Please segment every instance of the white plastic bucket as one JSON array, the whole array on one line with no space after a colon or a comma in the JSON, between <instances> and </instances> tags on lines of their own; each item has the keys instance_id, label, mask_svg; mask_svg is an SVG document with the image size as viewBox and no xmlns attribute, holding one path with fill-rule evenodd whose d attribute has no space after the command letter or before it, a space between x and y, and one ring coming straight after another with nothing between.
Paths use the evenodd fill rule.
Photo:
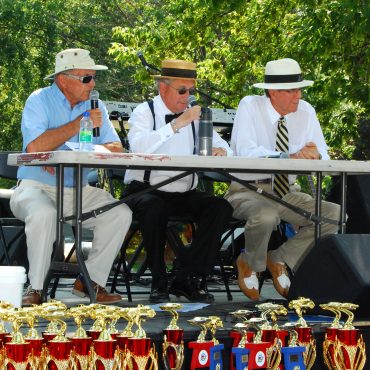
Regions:
<instances>
[{"instance_id":1,"label":"white plastic bucket","mask_svg":"<svg viewBox=\"0 0 370 370\"><path fill-rule=\"evenodd\" d=\"M22 299L24 284L26 281L26 272L24 267L20 266L0 266L0 301L5 301L12 304L16 307L21 307L22 303Z\"/></svg>"}]
</instances>

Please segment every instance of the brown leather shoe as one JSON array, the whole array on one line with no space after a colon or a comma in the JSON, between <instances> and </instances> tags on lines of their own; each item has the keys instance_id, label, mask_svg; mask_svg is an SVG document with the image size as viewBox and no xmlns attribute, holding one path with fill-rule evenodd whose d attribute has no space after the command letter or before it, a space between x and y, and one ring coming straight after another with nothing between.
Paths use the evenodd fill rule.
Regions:
<instances>
[{"instance_id":1,"label":"brown leather shoe","mask_svg":"<svg viewBox=\"0 0 370 370\"><path fill-rule=\"evenodd\" d=\"M42 303L42 299L41 295L42 291L33 289L31 285L29 285L23 295L22 300L22 306L25 306L38 305Z\"/></svg>"},{"instance_id":2,"label":"brown leather shoe","mask_svg":"<svg viewBox=\"0 0 370 370\"><path fill-rule=\"evenodd\" d=\"M123 299L122 298L119 294L108 293L105 288L101 286L94 282L92 282L93 284L93 288L95 292L95 298L97 303L102 303L107 304L117 302ZM80 297L83 297L88 296L88 292L86 287L83 281L81 276L78 276L74 284L73 288L72 293Z\"/></svg>"},{"instance_id":3,"label":"brown leather shoe","mask_svg":"<svg viewBox=\"0 0 370 370\"><path fill-rule=\"evenodd\" d=\"M252 270L248 264L240 254L236 259L236 264L238 272L238 283L241 290L247 297L253 300L259 300L259 291L258 287L259 287L258 279L256 273Z\"/></svg>"},{"instance_id":4,"label":"brown leather shoe","mask_svg":"<svg viewBox=\"0 0 370 370\"><path fill-rule=\"evenodd\" d=\"M289 273L288 273L286 265L284 263L276 262L271 261L271 259L267 258L267 267L271 274L273 280L273 284L278 293L284 297L287 298L289 292L290 284Z\"/></svg>"}]
</instances>

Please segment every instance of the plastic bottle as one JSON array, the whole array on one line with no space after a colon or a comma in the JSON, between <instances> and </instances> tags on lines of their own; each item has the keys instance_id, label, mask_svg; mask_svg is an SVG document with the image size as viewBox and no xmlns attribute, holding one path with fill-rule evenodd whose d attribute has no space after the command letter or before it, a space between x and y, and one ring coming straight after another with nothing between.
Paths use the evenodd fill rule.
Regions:
<instances>
[{"instance_id":1,"label":"plastic bottle","mask_svg":"<svg viewBox=\"0 0 370 370\"><path fill-rule=\"evenodd\" d=\"M79 142L80 146L79 146L81 151L91 151L93 148L92 142L93 138L93 123L90 117L90 113L88 112L84 112L82 119L81 118L80 123Z\"/></svg>"}]
</instances>

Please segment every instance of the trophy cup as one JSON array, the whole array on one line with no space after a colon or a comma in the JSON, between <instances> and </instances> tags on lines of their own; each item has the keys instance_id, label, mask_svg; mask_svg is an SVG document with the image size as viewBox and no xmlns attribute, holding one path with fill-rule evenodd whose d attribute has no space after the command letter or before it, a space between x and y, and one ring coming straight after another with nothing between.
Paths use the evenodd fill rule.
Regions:
<instances>
[{"instance_id":1,"label":"trophy cup","mask_svg":"<svg viewBox=\"0 0 370 370\"><path fill-rule=\"evenodd\" d=\"M7 302L1 301L0 302L0 350L2 347L3 343L5 343L5 336L9 335L10 334L5 328L5 324L4 320L7 315L8 310L14 307L13 306L13 305Z\"/></svg>"},{"instance_id":2,"label":"trophy cup","mask_svg":"<svg viewBox=\"0 0 370 370\"><path fill-rule=\"evenodd\" d=\"M73 336L69 337L72 343L72 359L74 367L81 370L87 370L91 361L91 352L92 338L88 336L85 330L82 326L83 321L89 316L89 308L82 304L81 304L76 307L69 308L69 315L73 317L77 328Z\"/></svg>"},{"instance_id":3,"label":"trophy cup","mask_svg":"<svg viewBox=\"0 0 370 370\"><path fill-rule=\"evenodd\" d=\"M298 322L294 323L296 331L298 335L297 344L306 348L305 352L303 353L304 361L307 370L311 369L315 361L316 357L316 341L313 336L312 328L308 326L303 316L307 309L312 309L315 305L313 301L307 298L301 297L297 299L289 302L289 308L294 309L298 317Z\"/></svg>"},{"instance_id":4,"label":"trophy cup","mask_svg":"<svg viewBox=\"0 0 370 370\"><path fill-rule=\"evenodd\" d=\"M215 370L222 369L222 355L221 351L224 349L224 345L219 343L215 336L217 328L222 328L223 326L222 320L218 317L216 316L209 316L209 321L206 322L206 326L209 330L211 335L211 340L214 344L210 349L210 370Z\"/></svg>"},{"instance_id":5,"label":"trophy cup","mask_svg":"<svg viewBox=\"0 0 370 370\"><path fill-rule=\"evenodd\" d=\"M45 343L46 343L50 340L54 339L58 334L60 330L60 325L61 323L58 317L53 317L53 312L57 312L61 314L62 311L66 312L67 306L63 303L59 301L53 300L49 300L51 301L46 302L35 308L37 311L39 316L44 318L50 321L47 326L46 330L42 333Z\"/></svg>"},{"instance_id":6,"label":"trophy cup","mask_svg":"<svg viewBox=\"0 0 370 370\"><path fill-rule=\"evenodd\" d=\"M298 334L295 328L290 331L290 335L289 346L280 348L282 353L284 361L284 370L295 370L300 369L304 370L306 367L304 361L304 357L303 353L306 351L306 347L297 345L298 339Z\"/></svg>"},{"instance_id":7,"label":"trophy cup","mask_svg":"<svg viewBox=\"0 0 370 370\"><path fill-rule=\"evenodd\" d=\"M349 317L343 326L336 329L336 337L333 343L324 343L324 352L330 352L323 356L329 369L336 369L340 370L345 369L349 369L354 370L363 369L366 361L365 345L362 336L359 332L360 331L353 326L353 321L354 315L352 311L358 308L358 305L350 303L344 303L332 302L330 306L332 312L333 310L333 306L342 313L346 314Z\"/></svg>"},{"instance_id":8,"label":"trophy cup","mask_svg":"<svg viewBox=\"0 0 370 370\"><path fill-rule=\"evenodd\" d=\"M207 317L195 317L188 321L191 325L200 327L200 332L198 336L196 341L190 342L188 344L189 348L193 349L192 355L191 366L191 370L193 370L197 368L208 367L210 366L210 348L214 346L214 342L212 341L206 340L206 337L208 329L206 324L211 320Z\"/></svg>"},{"instance_id":9,"label":"trophy cup","mask_svg":"<svg viewBox=\"0 0 370 370\"><path fill-rule=\"evenodd\" d=\"M166 370L180 370L182 367L184 359L184 353L183 330L177 325L177 321L179 316L177 310L179 310L183 307L182 304L176 303L167 303L160 306L161 310L169 312L172 314L172 318L169 324L166 329L163 329L163 333L164 341L162 345L163 351L163 362Z\"/></svg>"},{"instance_id":10,"label":"trophy cup","mask_svg":"<svg viewBox=\"0 0 370 370\"><path fill-rule=\"evenodd\" d=\"M288 311L283 305L271 303L270 302L257 305L256 306L261 312L261 318L265 320L265 322L261 327L262 332L261 335L262 342L270 342L272 345L268 348L266 353L267 357L267 367L270 369L276 369L280 367L281 359L281 347L286 346L287 342L288 331L279 328L277 324L278 315L287 315ZM270 322L268 319L269 316Z\"/></svg>"},{"instance_id":11,"label":"trophy cup","mask_svg":"<svg viewBox=\"0 0 370 370\"><path fill-rule=\"evenodd\" d=\"M119 368L120 357L119 356L119 351L117 347L117 341L112 338L107 327L107 322L110 318L112 312L112 308L107 306L103 306L96 309L92 308L92 312L90 312L90 316L96 320L94 324L97 323L97 327L102 329L98 338L93 340L92 359L93 364L93 368L97 370L114 370Z\"/></svg>"},{"instance_id":12,"label":"trophy cup","mask_svg":"<svg viewBox=\"0 0 370 370\"><path fill-rule=\"evenodd\" d=\"M246 321L246 324L250 327L255 329L256 333L254 337L253 342L246 342L245 346L249 351L249 356L248 369L253 369L268 368L268 359L267 354L268 350L271 346L271 343L262 341L262 328L268 324L266 320L261 317L257 318L252 318Z\"/></svg>"},{"instance_id":13,"label":"trophy cup","mask_svg":"<svg viewBox=\"0 0 370 370\"><path fill-rule=\"evenodd\" d=\"M25 336L25 340L30 343L31 351L29 358L30 369L38 369L42 368L45 360L44 345L44 339L40 336L38 332L35 328L35 324L37 320L38 313L38 309L37 305L32 307L25 307L22 309L25 314L25 320L29 328L29 329Z\"/></svg>"},{"instance_id":14,"label":"trophy cup","mask_svg":"<svg viewBox=\"0 0 370 370\"><path fill-rule=\"evenodd\" d=\"M232 370L236 367L242 368L243 364L248 364L248 359L244 350L240 350L237 348L245 348L245 342L252 342L254 337L254 332L247 330L248 326L245 322L256 312L244 309L241 309L230 313L237 319L243 321L236 324L229 334L233 341L232 346L233 349L230 354L230 366ZM234 354L239 364L235 366L234 361Z\"/></svg>"},{"instance_id":15,"label":"trophy cup","mask_svg":"<svg viewBox=\"0 0 370 370\"><path fill-rule=\"evenodd\" d=\"M30 344L24 340L23 336L20 330L21 325L25 319L25 314L21 309L13 309L9 309L7 316L4 317L6 321L12 322L12 339L4 345L5 349L4 354L4 369L21 370L26 370L28 363L28 359L31 352Z\"/></svg>"},{"instance_id":16,"label":"trophy cup","mask_svg":"<svg viewBox=\"0 0 370 370\"><path fill-rule=\"evenodd\" d=\"M48 305L47 302L41 312L41 316L50 321L47 332L49 331L56 335L46 343L46 363L49 369L54 370L67 370L72 366L71 359L72 342L64 336L68 325L62 319L69 316L65 305L61 303L56 304L55 303Z\"/></svg>"},{"instance_id":17,"label":"trophy cup","mask_svg":"<svg viewBox=\"0 0 370 370\"><path fill-rule=\"evenodd\" d=\"M98 339L100 335L104 328L104 321L101 316L101 315L96 316L96 312L99 312L99 310L104 310L106 306L105 306L101 304L91 304L87 306L87 308L90 315L90 316L94 321L93 325L86 331L88 336L92 338L94 340Z\"/></svg>"},{"instance_id":18,"label":"trophy cup","mask_svg":"<svg viewBox=\"0 0 370 370\"><path fill-rule=\"evenodd\" d=\"M124 369L127 367L130 369L145 370L148 366L157 370L158 366L157 354L155 350L155 347L150 338L147 338L144 330L141 325L142 321L148 318L153 318L155 315L155 311L148 306L142 305L138 305L134 313L133 321L137 328L133 337L128 338L126 352L123 363Z\"/></svg>"},{"instance_id":19,"label":"trophy cup","mask_svg":"<svg viewBox=\"0 0 370 370\"><path fill-rule=\"evenodd\" d=\"M134 325L134 321L136 308L132 308L125 307L127 308L120 308L117 313L119 314L121 318L125 319L127 321L127 325L126 326L121 333L118 334L115 338L119 347L122 356L125 357L125 353L128 340L128 338L130 338L134 336L132 329Z\"/></svg>"}]
</instances>

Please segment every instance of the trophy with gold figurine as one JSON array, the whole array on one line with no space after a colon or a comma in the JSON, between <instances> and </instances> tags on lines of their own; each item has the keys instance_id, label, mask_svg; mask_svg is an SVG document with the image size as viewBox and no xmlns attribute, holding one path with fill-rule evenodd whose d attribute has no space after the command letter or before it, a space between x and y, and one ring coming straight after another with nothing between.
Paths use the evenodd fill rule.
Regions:
<instances>
[{"instance_id":1,"label":"trophy with gold figurine","mask_svg":"<svg viewBox=\"0 0 370 370\"><path fill-rule=\"evenodd\" d=\"M350 303L331 302L325 305L321 305L321 308L331 311L335 313L335 318L333 322L330 334L326 333L323 349L324 361L326 365L330 370L334 369L341 370L349 369L360 370L364 368L366 361L366 357L365 344L359 330L354 327L353 324L354 315L352 311L357 309L358 305ZM342 326L339 321L342 314L346 314L348 317L345 323ZM332 328L335 324L336 328Z\"/></svg>"},{"instance_id":2,"label":"trophy with gold figurine","mask_svg":"<svg viewBox=\"0 0 370 370\"><path fill-rule=\"evenodd\" d=\"M102 330L101 331L98 338L93 340L93 346L91 355L93 368L97 370L114 370L119 369L120 363L119 351L117 348L117 341L111 336L107 327L107 322L110 318L113 311L118 309L117 307L100 305L99 307L91 306L89 314L91 318L95 319L96 327Z\"/></svg>"},{"instance_id":3,"label":"trophy with gold figurine","mask_svg":"<svg viewBox=\"0 0 370 370\"><path fill-rule=\"evenodd\" d=\"M24 337L20 330L22 323L26 321L25 312L20 309L13 308L9 308L7 314L2 317L6 320L4 321L12 322L12 339L8 342L4 344L4 360L3 358L4 369L25 370L29 365L29 357L31 353L30 343L25 341Z\"/></svg>"},{"instance_id":4,"label":"trophy with gold figurine","mask_svg":"<svg viewBox=\"0 0 370 370\"><path fill-rule=\"evenodd\" d=\"M287 325L286 327L291 327L290 332L289 345L281 348L282 356L283 356L284 368L286 370L296 370L300 369L305 370L306 366L304 360L304 352L306 351L306 347L298 344L298 333L296 330L295 324L291 325Z\"/></svg>"},{"instance_id":5,"label":"trophy with gold figurine","mask_svg":"<svg viewBox=\"0 0 370 370\"><path fill-rule=\"evenodd\" d=\"M162 311L171 312L172 318L169 324L163 331L163 335L164 341L162 345L163 351L163 362L166 370L180 370L182 367L184 359L184 348L183 335L184 331L177 325L177 321L179 316L177 311L183 307L182 304L176 303L167 303L159 307Z\"/></svg>"},{"instance_id":6,"label":"trophy with gold figurine","mask_svg":"<svg viewBox=\"0 0 370 370\"><path fill-rule=\"evenodd\" d=\"M216 329L223 326L221 319L216 316L211 316L209 317L195 317L187 322L200 328L200 332L196 340L188 343L189 348L193 350L192 354L191 367L192 370L198 368L208 367L211 369L222 369L222 361L221 350L225 347L215 338ZM209 329L211 335L211 339L207 341L206 337Z\"/></svg>"},{"instance_id":7,"label":"trophy with gold figurine","mask_svg":"<svg viewBox=\"0 0 370 370\"><path fill-rule=\"evenodd\" d=\"M40 316L50 321L47 328L46 334L50 333L53 338L46 341L46 366L52 370L66 370L72 367L71 358L72 342L64 336L68 325L62 320L67 317L68 317L67 308L62 302L54 301L44 303L40 309ZM43 333L45 339L45 333Z\"/></svg>"},{"instance_id":8,"label":"trophy with gold figurine","mask_svg":"<svg viewBox=\"0 0 370 370\"><path fill-rule=\"evenodd\" d=\"M155 311L147 305L138 305L133 314L133 321L137 328L133 337L128 338L126 352L123 362L123 368L142 370L151 369L158 369L158 361L155 346L151 339L146 337L146 333L142 326L142 321L148 318L153 318L155 315Z\"/></svg>"},{"instance_id":9,"label":"trophy with gold figurine","mask_svg":"<svg viewBox=\"0 0 370 370\"><path fill-rule=\"evenodd\" d=\"M313 301L307 298L301 297L297 299L289 302L289 308L294 309L298 317L298 322L287 324L286 327L294 328L297 333L298 337L296 342L298 346L302 346L306 349L303 354L305 366L306 366L307 370L311 369L315 361L316 357L316 341L313 336L312 328L308 325L303 316L307 309L312 309L316 306Z\"/></svg>"},{"instance_id":10,"label":"trophy with gold figurine","mask_svg":"<svg viewBox=\"0 0 370 370\"><path fill-rule=\"evenodd\" d=\"M132 307L127 307L123 308L119 308L117 312L118 315L122 318L127 321L127 325L126 326L122 331L123 332L118 333L115 338L117 341L118 346L122 357L125 359L126 350L128 339L134 336L133 328L136 308Z\"/></svg>"},{"instance_id":11,"label":"trophy with gold figurine","mask_svg":"<svg viewBox=\"0 0 370 370\"><path fill-rule=\"evenodd\" d=\"M92 338L88 336L85 330L82 326L84 320L89 317L89 309L87 305L80 304L79 306L73 307L69 309L69 315L73 317L77 328L73 336L69 337L72 343L72 358L73 364L76 369L85 370L89 369L90 363L92 361L91 356L91 352Z\"/></svg>"}]
</instances>

